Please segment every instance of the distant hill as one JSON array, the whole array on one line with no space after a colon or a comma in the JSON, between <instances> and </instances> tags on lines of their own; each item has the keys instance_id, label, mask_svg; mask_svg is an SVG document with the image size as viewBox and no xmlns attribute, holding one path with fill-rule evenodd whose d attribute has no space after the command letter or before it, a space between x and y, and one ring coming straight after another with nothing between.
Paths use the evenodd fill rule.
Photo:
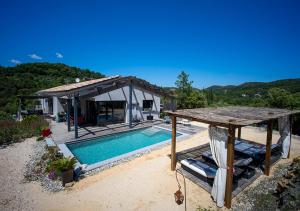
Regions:
<instances>
[{"instance_id":1,"label":"distant hill","mask_svg":"<svg viewBox=\"0 0 300 211\"><path fill-rule=\"evenodd\" d=\"M267 96L268 90L274 87L284 89L292 93L294 97L299 98L300 90L300 78L295 79L288 79L280 80L269 82L249 82L238 85L216 86L212 86L207 88L206 90L212 92L215 97L215 101L223 102L228 104L245 105L252 105L253 102L257 102L259 99L263 99Z\"/></svg>"},{"instance_id":2,"label":"distant hill","mask_svg":"<svg viewBox=\"0 0 300 211\"><path fill-rule=\"evenodd\" d=\"M261 93L262 94L266 94L269 89L275 87L284 89L292 93L300 92L300 78L296 78L298 79L288 79L280 80L269 82L248 82L235 86L236 85L218 86L213 86L206 88L209 90L211 89L216 92L226 92L224 91L231 92L236 92L238 93L243 92L251 94Z\"/></svg>"},{"instance_id":3,"label":"distant hill","mask_svg":"<svg viewBox=\"0 0 300 211\"><path fill-rule=\"evenodd\" d=\"M39 90L48 88L56 86L75 82L75 78L79 78L83 80L90 78L100 78L105 76L100 73L94 72L87 69L83 69L69 66L64 64L58 63L28 63L24 64L21 64L14 67L0 67L0 111L11 113L15 113L17 109L17 95L29 95L33 94Z\"/></svg>"}]
</instances>

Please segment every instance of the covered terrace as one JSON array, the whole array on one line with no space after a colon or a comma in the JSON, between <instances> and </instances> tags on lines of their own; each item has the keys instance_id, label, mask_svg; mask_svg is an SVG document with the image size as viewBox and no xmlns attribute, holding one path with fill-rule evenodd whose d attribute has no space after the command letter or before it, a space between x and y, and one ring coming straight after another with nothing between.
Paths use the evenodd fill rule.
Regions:
<instances>
[{"instance_id":1,"label":"covered terrace","mask_svg":"<svg viewBox=\"0 0 300 211\"><path fill-rule=\"evenodd\" d=\"M186 162L187 166L191 166L192 173L196 165L204 167L201 170L205 169L206 164L199 160L205 157L211 159L217 167L215 171L207 171L205 176L215 173L213 176L213 184L211 189L211 195L219 207L225 206L230 209L232 198L234 177L238 172L236 166L236 158L235 154L243 154L247 157L243 161L252 161L251 155L248 158L250 148L252 153L258 150L265 153L258 154L258 158L263 162L264 174L268 176L270 172L271 160L271 156L273 148L272 141L272 135L273 127L278 120L278 125L280 137L278 143L280 143L280 153L282 158L289 158L291 139L292 119L295 114L300 113L300 111L293 110L265 108L241 107L225 107L221 108L208 108L190 109L165 112L172 117L172 134L171 157L171 170L175 172L177 160L181 161L181 166L183 166L183 160L187 161L192 160L192 163ZM176 131L177 127L176 120L177 117L188 119L194 121L201 122L209 125L210 144L204 146L200 146L183 152L176 152ZM266 146L257 146L251 141L241 139L242 132L242 128L246 126L258 124L263 123L267 124ZM249 150L245 154L245 149ZM207 170L211 170L209 166Z\"/></svg>"},{"instance_id":2,"label":"covered terrace","mask_svg":"<svg viewBox=\"0 0 300 211\"><path fill-rule=\"evenodd\" d=\"M133 98L136 99L134 88L137 87L141 90L146 90L153 95L161 96L164 97L172 102L173 98L170 94L163 89L144 80L131 76L124 77L119 75L115 76L104 78L85 81L82 82L64 85L43 90L37 92L37 95L57 97L63 99L67 101L66 117L67 125L67 130L71 132L71 117L70 115L73 104L73 110L74 116L73 120L74 128L74 133L75 139L79 139L78 118L78 105L83 101L94 98L96 96L111 92L118 89L123 90L117 95L123 97L127 103L122 105L122 110L126 106L126 114L128 109L128 118L129 119L128 124L130 128L133 127L133 123L134 121L132 111L133 113ZM123 87L128 87L129 91L128 97L124 92ZM90 112L96 109L93 107L88 107L86 112ZM160 107L156 105L156 112L159 113ZM168 108L173 109L174 105ZM170 103L170 106L175 104ZM122 113L122 119L124 116Z\"/></svg>"}]
</instances>

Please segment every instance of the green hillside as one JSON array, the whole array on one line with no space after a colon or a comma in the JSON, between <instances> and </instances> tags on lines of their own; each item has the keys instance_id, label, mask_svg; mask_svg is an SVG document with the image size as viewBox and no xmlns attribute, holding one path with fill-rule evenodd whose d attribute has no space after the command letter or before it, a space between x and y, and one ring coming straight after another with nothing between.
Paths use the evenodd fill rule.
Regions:
<instances>
[{"instance_id":1,"label":"green hillside","mask_svg":"<svg viewBox=\"0 0 300 211\"><path fill-rule=\"evenodd\" d=\"M75 78L79 78L84 81L87 78L100 78L105 76L100 73L97 73L86 69L82 69L75 67L71 67L67 65L59 63L28 63L24 64L21 64L14 67L0 67L0 111L10 113L15 113L17 109L17 95L30 95L34 93L39 90L56 86L75 82Z\"/></svg>"},{"instance_id":2,"label":"green hillside","mask_svg":"<svg viewBox=\"0 0 300 211\"><path fill-rule=\"evenodd\" d=\"M236 86L232 85L226 86L212 86L206 89L210 91L214 94L215 99L213 100L216 102L221 102L226 104L241 105L256 105L254 104L262 105L268 94L268 91L272 88L278 88L283 89L291 93L293 97L297 103L295 106L299 108L300 106L300 78L296 79L291 79L281 80L270 82L249 82L241 84Z\"/></svg>"}]
</instances>

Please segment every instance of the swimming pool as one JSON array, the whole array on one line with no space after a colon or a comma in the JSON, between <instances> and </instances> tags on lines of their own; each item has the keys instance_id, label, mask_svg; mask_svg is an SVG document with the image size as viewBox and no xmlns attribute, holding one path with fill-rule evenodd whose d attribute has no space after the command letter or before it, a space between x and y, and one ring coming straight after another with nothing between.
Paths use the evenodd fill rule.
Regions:
<instances>
[{"instance_id":1,"label":"swimming pool","mask_svg":"<svg viewBox=\"0 0 300 211\"><path fill-rule=\"evenodd\" d=\"M91 165L96 163L103 162L109 160L113 158L120 158L121 160L122 155L127 155L135 153L143 149L146 149L152 146L171 140L172 135L170 131L154 127L150 127L152 128L140 129L106 136L90 140L72 143L68 143L67 146L68 148L81 164L86 164ZM177 136L181 136L181 133L177 133Z\"/></svg>"}]
</instances>

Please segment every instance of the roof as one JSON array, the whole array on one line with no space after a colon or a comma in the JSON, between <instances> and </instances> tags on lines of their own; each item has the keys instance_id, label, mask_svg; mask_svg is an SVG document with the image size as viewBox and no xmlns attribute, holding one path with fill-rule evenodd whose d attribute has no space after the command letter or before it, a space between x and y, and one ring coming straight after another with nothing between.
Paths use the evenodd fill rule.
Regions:
<instances>
[{"instance_id":1,"label":"roof","mask_svg":"<svg viewBox=\"0 0 300 211\"><path fill-rule=\"evenodd\" d=\"M99 84L97 83L103 82L120 77L120 76L117 75L117 76L108 77L104 78L90 80L76 83L68 84L55 87L39 91L38 94L43 93L48 93L46 94L52 93L63 92L70 91L85 87L92 85Z\"/></svg>"},{"instance_id":2,"label":"roof","mask_svg":"<svg viewBox=\"0 0 300 211\"><path fill-rule=\"evenodd\" d=\"M124 77L117 75L115 76L98 79L91 80L75 83L59 86L47 89L37 92L38 95L59 96L59 97L66 96L74 95L75 94L81 97L89 98L98 95L126 86L128 86L131 82L135 86L152 92L162 96L171 97L169 93L162 88L152 84L142 79L131 76Z\"/></svg>"},{"instance_id":3,"label":"roof","mask_svg":"<svg viewBox=\"0 0 300 211\"><path fill-rule=\"evenodd\" d=\"M250 125L281 117L288 116L292 114L300 113L299 110L278 109L272 108L244 107L232 106L228 107L210 108L205 108L189 109L173 111L165 111L169 115L179 117L209 124L213 124L219 126L228 127L231 125L239 127Z\"/></svg>"}]
</instances>

